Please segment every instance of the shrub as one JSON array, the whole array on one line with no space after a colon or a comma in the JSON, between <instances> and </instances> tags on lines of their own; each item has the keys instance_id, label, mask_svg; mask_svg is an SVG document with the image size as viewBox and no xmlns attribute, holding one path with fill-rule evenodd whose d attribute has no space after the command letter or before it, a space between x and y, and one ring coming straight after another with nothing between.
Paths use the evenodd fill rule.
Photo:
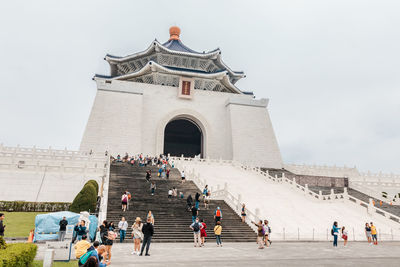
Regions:
<instances>
[{"instance_id":1,"label":"shrub","mask_svg":"<svg viewBox=\"0 0 400 267\"><path fill-rule=\"evenodd\" d=\"M3 237L4 236L0 236L0 251L2 249L6 249L7 245Z\"/></svg>"},{"instance_id":2,"label":"shrub","mask_svg":"<svg viewBox=\"0 0 400 267\"><path fill-rule=\"evenodd\" d=\"M99 188L99 186L96 180L91 180L87 181L85 185L90 184L91 184L95 187L96 191L96 194L98 194Z\"/></svg>"},{"instance_id":3,"label":"shrub","mask_svg":"<svg viewBox=\"0 0 400 267\"><path fill-rule=\"evenodd\" d=\"M70 211L78 213L82 211L86 211L93 212L95 211L97 199L97 195L95 186L91 183L86 183L82 189L77 195L73 201L70 207Z\"/></svg>"},{"instance_id":4,"label":"shrub","mask_svg":"<svg viewBox=\"0 0 400 267\"><path fill-rule=\"evenodd\" d=\"M13 201L0 201L0 210L6 211L23 212L53 212L69 210L69 205L70 207L71 203L61 202L35 202Z\"/></svg>"},{"instance_id":5,"label":"shrub","mask_svg":"<svg viewBox=\"0 0 400 267\"><path fill-rule=\"evenodd\" d=\"M28 266L32 264L37 252L37 247L35 244L23 243L16 243L7 245L6 249L0 249L0 267L17 267Z\"/></svg>"}]
</instances>

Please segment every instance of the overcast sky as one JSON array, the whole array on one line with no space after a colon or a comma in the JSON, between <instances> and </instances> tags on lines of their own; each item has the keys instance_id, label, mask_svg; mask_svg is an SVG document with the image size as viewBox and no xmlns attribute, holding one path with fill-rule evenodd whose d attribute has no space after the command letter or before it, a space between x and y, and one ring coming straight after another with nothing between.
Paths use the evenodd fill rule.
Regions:
<instances>
[{"instance_id":1,"label":"overcast sky","mask_svg":"<svg viewBox=\"0 0 400 267\"><path fill-rule=\"evenodd\" d=\"M122 56L146 49L155 37L162 43L169 38L168 28L176 23L181 29L181 40L192 49L201 51L221 48L224 61L233 69L245 71L247 77L236 83L240 89L254 92L257 98L270 98L269 110L284 161L290 163L300 163L356 166L362 170L368 170L400 173L400 1L337 0L293 1L215 1L68 1L6 1L1 4L0 15L0 143L12 146L18 145L78 149L96 92L96 85L91 79L95 73L109 74L109 66L103 59L106 53Z\"/></svg>"}]
</instances>

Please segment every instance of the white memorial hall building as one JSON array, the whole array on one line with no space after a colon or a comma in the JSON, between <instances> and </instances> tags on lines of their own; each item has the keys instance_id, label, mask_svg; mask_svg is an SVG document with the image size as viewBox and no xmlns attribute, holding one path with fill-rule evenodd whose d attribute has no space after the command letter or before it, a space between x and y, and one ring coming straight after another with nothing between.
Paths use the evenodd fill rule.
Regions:
<instances>
[{"instance_id":1,"label":"white memorial hall building","mask_svg":"<svg viewBox=\"0 0 400 267\"><path fill-rule=\"evenodd\" d=\"M97 93L80 147L82 152L103 152L107 151L113 155L126 153L150 155L165 154L191 157L199 155L203 158L234 160L245 162L251 161L259 166L274 168L282 168L282 160L268 112L268 99L256 99L253 93L243 91L234 84L246 75L242 72L233 70L222 61L221 52L218 48L209 52L197 52L184 45L180 39L180 29L174 26L170 28L170 38L165 44L154 40L148 48L141 52L122 57L106 55L105 59L110 64L110 76L97 75L93 78L97 84Z\"/></svg>"}]
</instances>

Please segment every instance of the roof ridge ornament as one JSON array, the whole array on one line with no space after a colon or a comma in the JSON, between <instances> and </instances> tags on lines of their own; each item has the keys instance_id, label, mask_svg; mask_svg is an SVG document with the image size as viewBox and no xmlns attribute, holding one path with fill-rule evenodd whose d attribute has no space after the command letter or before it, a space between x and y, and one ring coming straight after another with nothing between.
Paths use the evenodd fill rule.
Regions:
<instances>
[{"instance_id":1,"label":"roof ridge ornament","mask_svg":"<svg viewBox=\"0 0 400 267\"><path fill-rule=\"evenodd\" d=\"M180 40L179 38L181 30L180 29L178 26L171 26L169 30L170 36L169 40Z\"/></svg>"}]
</instances>

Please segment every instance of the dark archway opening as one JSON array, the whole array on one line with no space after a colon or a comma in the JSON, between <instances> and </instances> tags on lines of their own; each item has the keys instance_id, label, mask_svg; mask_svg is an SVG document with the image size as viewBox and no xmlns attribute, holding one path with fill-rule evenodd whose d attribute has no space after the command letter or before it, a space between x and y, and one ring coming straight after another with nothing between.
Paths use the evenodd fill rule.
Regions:
<instances>
[{"instance_id":1,"label":"dark archway opening","mask_svg":"<svg viewBox=\"0 0 400 267\"><path fill-rule=\"evenodd\" d=\"M165 127L164 136L164 155L170 154L172 156L181 156L182 154L186 157L193 157L199 155L202 157L202 133L200 127L193 122L187 119L178 119L169 122Z\"/></svg>"}]
</instances>

